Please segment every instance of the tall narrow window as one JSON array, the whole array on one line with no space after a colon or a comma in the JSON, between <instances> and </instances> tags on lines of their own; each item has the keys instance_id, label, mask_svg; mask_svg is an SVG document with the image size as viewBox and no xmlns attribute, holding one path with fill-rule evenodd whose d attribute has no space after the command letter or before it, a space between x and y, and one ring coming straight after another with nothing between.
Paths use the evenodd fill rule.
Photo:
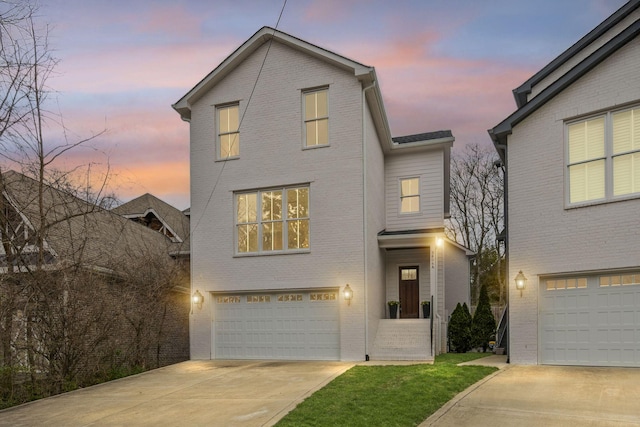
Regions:
<instances>
[{"instance_id":1,"label":"tall narrow window","mask_svg":"<svg viewBox=\"0 0 640 427\"><path fill-rule=\"evenodd\" d=\"M640 192L640 108L619 112L612 115L613 137L613 190L614 196L623 195Z\"/></svg>"},{"instance_id":2,"label":"tall narrow window","mask_svg":"<svg viewBox=\"0 0 640 427\"><path fill-rule=\"evenodd\" d=\"M239 194L237 197L237 231L238 253L256 252L258 248L257 199L257 193L249 193L245 194Z\"/></svg>"},{"instance_id":3,"label":"tall narrow window","mask_svg":"<svg viewBox=\"0 0 640 427\"><path fill-rule=\"evenodd\" d=\"M568 125L568 166L570 203L576 203L586 201L601 199L605 197L605 117L599 117Z\"/></svg>"},{"instance_id":4,"label":"tall narrow window","mask_svg":"<svg viewBox=\"0 0 640 427\"><path fill-rule=\"evenodd\" d=\"M276 191L262 191L262 250L267 251L282 250L283 246L282 229L282 190Z\"/></svg>"},{"instance_id":5,"label":"tall narrow window","mask_svg":"<svg viewBox=\"0 0 640 427\"><path fill-rule=\"evenodd\" d=\"M218 153L219 159L226 159L239 156L239 145L240 141L239 128L239 105L237 104L218 107L217 109L218 123L218 142L219 148Z\"/></svg>"},{"instance_id":6,"label":"tall narrow window","mask_svg":"<svg viewBox=\"0 0 640 427\"><path fill-rule=\"evenodd\" d=\"M305 147L311 147L328 144L328 89L322 89L303 93L304 101L305 142Z\"/></svg>"},{"instance_id":7,"label":"tall narrow window","mask_svg":"<svg viewBox=\"0 0 640 427\"><path fill-rule=\"evenodd\" d=\"M400 179L400 197L401 213L411 213L420 211L419 179L419 178Z\"/></svg>"},{"instance_id":8,"label":"tall narrow window","mask_svg":"<svg viewBox=\"0 0 640 427\"><path fill-rule=\"evenodd\" d=\"M295 188L287 190L287 220L288 242L288 249L309 249L309 192L308 188Z\"/></svg>"}]
</instances>

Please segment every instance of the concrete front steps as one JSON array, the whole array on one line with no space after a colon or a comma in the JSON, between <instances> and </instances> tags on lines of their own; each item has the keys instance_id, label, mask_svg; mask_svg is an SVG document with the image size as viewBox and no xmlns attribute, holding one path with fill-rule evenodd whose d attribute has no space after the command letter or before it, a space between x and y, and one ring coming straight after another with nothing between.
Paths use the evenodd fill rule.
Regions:
<instances>
[{"instance_id":1,"label":"concrete front steps","mask_svg":"<svg viewBox=\"0 0 640 427\"><path fill-rule=\"evenodd\" d=\"M369 355L370 360L384 361L385 360L398 360L433 361L434 359L431 349L430 334L430 323L429 319L383 319L379 321L376 337Z\"/></svg>"}]
</instances>

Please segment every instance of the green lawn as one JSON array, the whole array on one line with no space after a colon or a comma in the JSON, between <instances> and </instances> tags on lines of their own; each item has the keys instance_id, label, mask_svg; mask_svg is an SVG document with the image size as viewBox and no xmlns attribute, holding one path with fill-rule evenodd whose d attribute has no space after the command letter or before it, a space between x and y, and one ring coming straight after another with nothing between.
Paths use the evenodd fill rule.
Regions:
<instances>
[{"instance_id":1,"label":"green lawn","mask_svg":"<svg viewBox=\"0 0 640 427\"><path fill-rule=\"evenodd\" d=\"M418 425L458 393L496 370L492 367L468 366L459 367L455 364L490 355L481 353L468 353L464 354L445 354L436 357L435 365L424 364L399 366L355 366L309 397L283 418L276 426L413 426Z\"/></svg>"}]
</instances>

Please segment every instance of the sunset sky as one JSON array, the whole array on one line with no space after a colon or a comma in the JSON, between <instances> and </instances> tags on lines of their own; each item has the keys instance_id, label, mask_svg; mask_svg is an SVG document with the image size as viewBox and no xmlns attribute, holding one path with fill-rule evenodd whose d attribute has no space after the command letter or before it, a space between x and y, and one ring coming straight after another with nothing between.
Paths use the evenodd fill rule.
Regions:
<instances>
[{"instance_id":1,"label":"sunset sky","mask_svg":"<svg viewBox=\"0 0 640 427\"><path fill-rule=\"evenodd\" d=\"M170 106L262 26L275 26L283 4L283 0L126 0L41 0L40 19L51 24L50 45L60 62L49 85L57 91L58 104L71 139L87 137L106 128L106 133L90 143L91 147L76 151L57 166L70 168L91 161L111 167L112 189L123 202L148 191L181 209L189 207L189 127ZM456 138L454 149L473 143L491 145L486 131L516 109L511 91L624 4L625 0L422 0L410 1L320 0L288 0L278 29L309 42L376 68L393 136L398 136L450 128Z\"/></svg>"}]
</instances>

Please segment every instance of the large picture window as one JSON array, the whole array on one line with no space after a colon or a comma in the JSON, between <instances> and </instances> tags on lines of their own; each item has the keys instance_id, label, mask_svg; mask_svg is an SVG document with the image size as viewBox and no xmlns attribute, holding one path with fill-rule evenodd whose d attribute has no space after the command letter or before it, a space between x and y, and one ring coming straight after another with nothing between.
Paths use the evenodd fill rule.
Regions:
<instances>
[{"instance_id":1,"label":"large picture window","mask_svg":"<svg viewBox=\"0 0 640 427\"><path fill-rule=\"evenodd\" d=\"M237 157L239 156L239 146L240 142L239 125L239 105L236 104L217 107L218 146L218 158L222 160Z\"/></svg>"},{"instance_id":2,"label":"large picture window","mask_svg":"<svg viewBox=\"0 0 640 427\"><path fill-rule=\"evenodd\" d=\"M606 201L640 193L640 107L611 112L567 125L568 157L568 181L569 205L593 201Z\"/></svg>"},{"instance_id":3,"label":"large picture window","mask_svg":"<svg viewBox=\"0 0 640 427\"><path fill-rule=\"evenodd\" d=\"M237 253L269 253L281 251L296 251L309 249L309 186L304 186L296 187L261 190L236 194L236 225Z\"/></svg>"},{"instance_id":4,"label":"large picture window","mask_svg":"<svg viewBox=\"0 0 640 427\"><path fill-rule=\"evenodd\" d=\"M304 106L305 147L311 147L320 146L328 144L328 88L303 92Z\"/></svg>"}]
</instances>

